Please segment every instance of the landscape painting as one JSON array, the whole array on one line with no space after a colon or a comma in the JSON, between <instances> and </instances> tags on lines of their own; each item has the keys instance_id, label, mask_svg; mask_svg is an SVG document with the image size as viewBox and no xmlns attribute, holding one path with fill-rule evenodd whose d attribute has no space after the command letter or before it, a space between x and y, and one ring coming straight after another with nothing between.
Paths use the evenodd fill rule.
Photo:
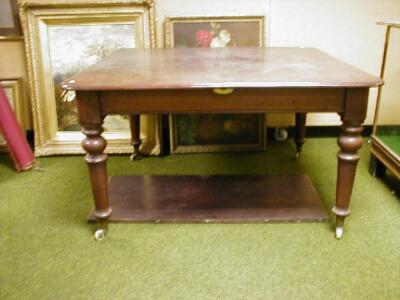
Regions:
<instances>
[{"instance_id":1,"label":"landscape painting","mask_svg":"<svg viewBox=\"0 0 400 300\"><path fill-rule=\"evenodd\" d=\"M60 86L61 82L94 64L118 49L125 48L135 48L135 24L102 24L100 25L79 25L57 26L50 26L48 31L49 35L49 44L51 60L51 66L54 82L55 95L57 111L58 126L60 131L79 131L80 127L77 116L76 100L74 91L64 91ZM104 131L129 131L129 122L127 117L121 116L108 116L105 120L103 125Z\"/></svg>"}]
</instances>

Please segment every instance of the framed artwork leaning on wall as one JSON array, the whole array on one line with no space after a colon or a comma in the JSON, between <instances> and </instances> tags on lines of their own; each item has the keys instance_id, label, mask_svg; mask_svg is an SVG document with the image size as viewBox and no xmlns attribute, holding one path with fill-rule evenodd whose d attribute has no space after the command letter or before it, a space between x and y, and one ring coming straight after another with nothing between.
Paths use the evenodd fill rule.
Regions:
<instances>
[{"instance_id":1,"label":"framed artwork leaning on wall","mask_svg":"<svg viewBox=\"0 0 400 300\"><path fill-rule=\"evenodd\" d=\"M22 78L13 78L1 79L0 77L0 85L3 87L10 104L14 111L17 119L22 129L25 130L24 115L23 109L22 86ZM6 147L5 142L3 138L0 133L0 152L6 152Z\"/></svg>"},{"instance_id":2,"label":"framed artwork leaning on wall","mask_svg":"<svg viewBox=\"0 0 400 300\"><path fill-rule=\"evenodd\" d=\"M18 7L17 0L0 0L0 36L5 37L17 36L21 36L22 34L18 12Z\"/></svg>"},{"instance_id":3,"label":"framed artwork leaning on wall","mask_svg":"<svg viewBox=\"0 0 400 300\"><path fill-rule=\"evenodd\" d=\"M169 120L171 153L208 152L263 150L265 146L265 135L264 114L178 114L170 116ZM264 24L264 16L239 16L201 17L168 17L165 21L165 44L167 48L190 47L204 47L208 48L227 47L263 47L265 43Z\"/></svg>"},{"instance_id":4,"label":"framed artwork leaning on wall","mask_svg":"<svg viewBox=\"0 0 400 300\"><path fill-rule=\"evenodd\" d=\"M84 137L78 121L75 95L75 91L64 91L60 85L63 81L121 48L148 48L155 47L154 10L152 1L140 0L109 1L99 0L83 1L79 0L22 0L21 4L20 13L24 28L29 77L31 88L31 96L35 137L35 155L40 156L62 154L77 154L84 153L80 143ZM128 116L115 115L106 117L104 124L104 135L108 142L106 153L132 153L131 136ZM159 155L161 146L161 132L159 116L151 115L142 115L141 120L141 152L145 154Z\"/></svg>"}]
</instances>

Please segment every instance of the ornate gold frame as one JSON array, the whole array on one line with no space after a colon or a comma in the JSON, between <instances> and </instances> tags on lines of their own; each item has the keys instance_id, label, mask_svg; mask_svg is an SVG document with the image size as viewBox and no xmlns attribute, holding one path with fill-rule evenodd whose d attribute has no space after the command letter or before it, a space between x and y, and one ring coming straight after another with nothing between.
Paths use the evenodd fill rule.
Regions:
<instances>
[{"instance_id":1,"label":"ornate gold frame","mask_svg":"<svg viewBox=\"0 0 400 300\"><path fill-rule=\"evenodd\" d=\"M4 79L0 79L0 84L5 88L10 88L12 89L13 97L13 106L16 117L18 121L21 126L22 130L25 130L24 113L23 108L22 79L20 78L6 78ZM0 137L0 152L4 152L6 149L5 145L5 141Z\"/></svg>"},{"instance_id":2,"label":"ornate gold frame","mask_svg":"<svg viewBox=\"0 0 400 300\"><path fill-rule=\"evenodd\" d=\"M170 147L171 153L182 153L205 152L239 151L260 150L264 150L266 143L265 116L260 113L259 144L254 144L248 145L244 144L236 145L194 145L186 146L178 145L177 138L177 123L173 115L169 115ZM259 15L251 16L247 15L241 16L175 16L165 17L164 30L165 48L172 48L174 44L174 40L172 27L176 23L186 22L187 23L212 22L246 22L255 21L259 22L259 46L262 47L266 46L265 20L265 16Z\"/></svg>"},{"instance_id":3,"label":"ornate gold frame","mask_svg":"<svg viewBox=\"0 0 400 300\"><path fill-rule=\"evenodd\" d=\"M0 36L0 41L22 41L24 39L23 36Z\"/></svg>"},{"instance_id":4,"label":"ornate gold frame","mask_svg":"<svg viewBox=\"0 0 400 300\"><path fill-rule=\"evenodd\" d=\"M138 28L136 39L140 47L151 48L156 47L156 41L154 3L150 0L91 0L87 1L79 0L21 0L20 5L20 15L24 33L28 71L35 137L35 156L42 156L64 154L80 154L84 152L80 145L84 135L77 131L67 132L58 130L57 116L53 91L54 87L50 60L47 30L48 26L79 24L135 24ZM146 154L157 155L161 153L161 124L159 116L147 115L141 117L142 128L141 137L143 141L141 151ZM130 143L130 132L105 132L104 135L108 142L106 153L133 153L133 148Z\"/></svg>"}]
</instances>

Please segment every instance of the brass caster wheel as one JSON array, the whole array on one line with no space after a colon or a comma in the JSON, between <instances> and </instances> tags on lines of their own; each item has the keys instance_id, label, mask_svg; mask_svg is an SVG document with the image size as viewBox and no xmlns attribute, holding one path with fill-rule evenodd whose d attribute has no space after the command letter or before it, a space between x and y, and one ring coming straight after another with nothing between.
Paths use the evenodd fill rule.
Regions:
<instances>
[{"instance_id":1,"label":"brass caster wheel","mask_svg":"<svg viewBox=\"0 0 400 300\"><path fill-rule=\"evenodd\" d=\"M33 168L35 171L42 172L44 171L44 169L36 160L33 165Z\"/></svg>"},{"instance_id":2,"label":"brass caster wheel","mask_svg":"<svg viewBox=\"0 0 400 300\"><path fill-rule=\"evenodd\" d=\"M279 128L275 128L274 135L275 140L281 142L286 141L288 137L288 133L287 129L277 127Z\"/></svg>"},{"instance_id":3,"label":"brass caster wheel","mask_svg":"<svg viewBox=\"0 0 400 300\"><path fill-rule=\"evenodd\" d=\"M94 235L95 240L100 241L105 237L107 230L104 228L101 228L97 229Z\"/></svg>"},{"instance_id":4,"label":"brass caster wheel","mask_svg":"<svg viewBox=\"0 0 400 300\"><path fill-rule=\"evenodd\" d=\"M130 156L130 160L132 161L141 160L139 159L143 158L143 156L139 154L135 153Z\"/></svg>"},{"instance_id":5,"label":"brass caster wheel","mask_svg":"<svg viewBox=\"0 0 400 300\"><path fill-rule=\"evenodd\" d=\"M296 152L295 159L296 157L296 160L300 158L301 154L301 152Z\"/></svg>"},{"instance_id":6,"label":"brass caster wheel","mask_svg":"<svg viewBox=\"0 0 400 300\"><path fill-rule=\"evenodd\" d=\"M336 239L340 240L342 237L344 229L343 227L336 227L335 233Z\"/></svg>"}]
</instances>

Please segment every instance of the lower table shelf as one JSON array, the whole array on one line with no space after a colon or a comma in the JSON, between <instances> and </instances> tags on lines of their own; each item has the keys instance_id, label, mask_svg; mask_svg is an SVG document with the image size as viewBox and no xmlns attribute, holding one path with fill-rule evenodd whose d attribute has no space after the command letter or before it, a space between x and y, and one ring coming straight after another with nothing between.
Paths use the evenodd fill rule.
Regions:
<instances>
[{"instance_id":1,"label":"lower table shelf","mask_svg":"<svg viewBox=\"0 0 400 300\"><path fill-rule=\"evenodd\" d=\"M259 222L305 222L316 221L321 222L330 220L317 192L308 176L303 174L278 176L274 175L222 176L118 176L110 177L109 186L110 205L114 209L109 221L126 222L216 222L220 223ZM91 214L88 219L93 221L95 217Z\"/></svg>"}]
</instances>

